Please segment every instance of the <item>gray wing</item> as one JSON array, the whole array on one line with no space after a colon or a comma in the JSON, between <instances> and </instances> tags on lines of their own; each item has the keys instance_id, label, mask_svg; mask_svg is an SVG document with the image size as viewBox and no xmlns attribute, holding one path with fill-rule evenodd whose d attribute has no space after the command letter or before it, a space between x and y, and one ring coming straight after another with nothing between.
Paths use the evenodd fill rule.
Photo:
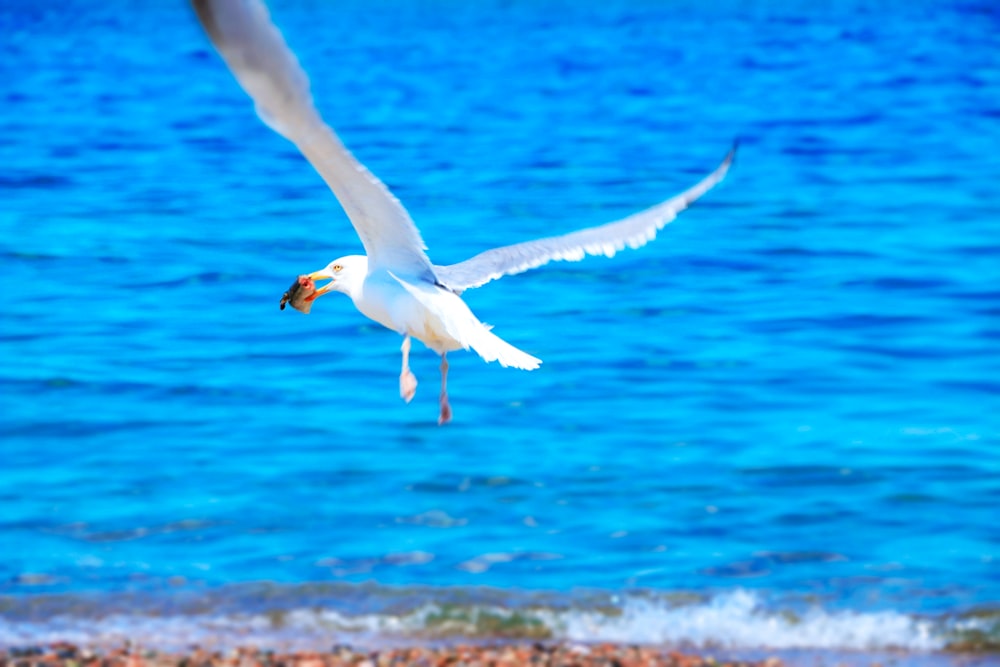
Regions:
<instances>
[{"instance_id":1,"label":"gray wing","mask_svg":"<svg viewBox=\"0 0 1000 667\"><path fill-rule=\"evenodd\" d=\"M424 273L432 270L419 232L404 208L385 186L348 151L330 127L323 122L313 103L308 78L277 28L271 22L267 9L259 0L192 0L192 4L203 27L239 83L254 101L258 115L271 128L294 143L326 182L342 205L364 246L370 263Z\"/></svg>"},{"instance_id":2,"label":"gray wing","mask_svg":"<svg viewBox=\"0 0 1000 667\"><path fill-rule=\"evenodd\" d=\"M544 238L488 250L458 264L434 267L440 283L457 292L477 287L506 275L520 273L553 261L579 261L587 255L602 255L610 257L626 247L638 248L652 240L660 229L675 219L677 215L724 178L735 157L737 147L735 143L720 165L710 174L690 189L662 203L618 221L559 236Z\"/></svg>"}]
</instances>

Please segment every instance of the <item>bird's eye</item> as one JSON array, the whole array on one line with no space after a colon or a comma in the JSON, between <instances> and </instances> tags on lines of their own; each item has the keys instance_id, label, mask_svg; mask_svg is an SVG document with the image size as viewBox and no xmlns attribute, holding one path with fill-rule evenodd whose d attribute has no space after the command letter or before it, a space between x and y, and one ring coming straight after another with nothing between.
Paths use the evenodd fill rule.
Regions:
<instances>
[{"instance_id":1,"label":"bird's eye","mask_svg":"<svg viewBox=\"0 0 1000 667\"><path fill-rule=\"evenodd\" d=\"M340 272L341 271L343 267L339 264L335 264L332 269L336 272Z\"/></svg>"}]
</instances>

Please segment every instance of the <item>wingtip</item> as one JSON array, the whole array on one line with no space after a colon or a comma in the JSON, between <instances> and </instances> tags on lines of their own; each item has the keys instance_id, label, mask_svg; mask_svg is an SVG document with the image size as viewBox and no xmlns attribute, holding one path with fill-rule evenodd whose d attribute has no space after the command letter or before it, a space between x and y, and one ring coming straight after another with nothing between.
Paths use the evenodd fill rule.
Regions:
<instances>
[{"instance_id":1,"label":"wingtip","mask_svg":"<svg viewBox=\"0 0 1000 667\"><path fill-rule=\"evenodd\" d=\"M213 9L210 0L190 0L191 5L202 26L213 42L218 38L219 33Z\"/></svg>"},{"instance_id":2,"label":"wingtip","mask_svg":"<svg viewBox=\"0 0 1000 667\"><path fill-rule=\"evenodd\" d=\"M740 141L739 136L733 139L730 150L729 150L724 159L724 163L728 165L733 162L738 151Z\"/></svg>"}]
</instances>

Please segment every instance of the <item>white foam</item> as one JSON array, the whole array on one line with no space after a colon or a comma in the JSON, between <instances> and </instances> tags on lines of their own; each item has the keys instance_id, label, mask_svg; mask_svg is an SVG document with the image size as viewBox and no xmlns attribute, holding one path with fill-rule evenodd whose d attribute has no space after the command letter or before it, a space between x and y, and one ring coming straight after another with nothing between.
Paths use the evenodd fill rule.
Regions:
<instances>
[{"instance_id":1,"label":"white foam","mask_svg":"<svg viewBox=\"0 0 1000 667\"><path fill-rule=\"evenodd\" d=\"M650 643L689 644L701 647L718 646L735 649L790 649L867 650L904 649L920 651L938 650L944 647L945 639L936 631L937 623L895 612L832 612L816 607L798 615L764 610L756 594L738 589L716 597L702 604L675 606L654 599L626 598L622 604L620 617L575 610L552 620L553 624L561 625L566 639L584 641L608 641Z\"/></svg>"},{"instance_id":2,"label":"white foam","mask_svg":"<svg viewBox=\"0 0 1000 667\"><path fill-rule=\"evenodd\" d=\"M462 606L427 604L401 614L345 614L330 609L302 608L273 614L191 615L112 615L101 618L55 617L42 623L0 619L0 646L17 646L65 640L82 645L116 645L127 639L148 646L179 650L193 645L227 647L253 642L256 646L322 648L336 642L361 644L421 637L452 638L476 636L478 622L483 615L510 619L516 612L523 622L541 624L551 632L553 639L580 642L607 641L734 649L805 649L874 651L897 649L922 652L940 650L946 645L946 623L939 619L924 618L891 611L833 611L815 607L796 614L766 608L755 593L737 589L700 602L679 604L671 599L652 596L624 596L615 600L614 609L580 608L530 608L515 610L489 605Z\"/></svg>"}]
</instances>

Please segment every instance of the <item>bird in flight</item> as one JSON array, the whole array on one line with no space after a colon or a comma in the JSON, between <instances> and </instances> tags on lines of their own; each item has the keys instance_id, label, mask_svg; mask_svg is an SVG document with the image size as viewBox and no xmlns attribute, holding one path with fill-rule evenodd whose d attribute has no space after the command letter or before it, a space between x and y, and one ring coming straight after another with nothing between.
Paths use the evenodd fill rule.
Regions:
<instances>
[{"instance_id":1,"label":"bird in flight","mask_svg":"<svg viewBox=\"0 0 1000 667\"><path fill-rule=\"evenodd\" d=\"M533 371L542 362L501 339L474 315L459 294L506 275L520 273L553 261L577 261L588 255L612 256L621 249L642 247L682 211L724 178L735 156L735 144L717 168L688 190L648 209L617 221L562 235L491 249L455 265L437 266L429 260L420 233L407 212L386 186L348 151L314 106L307 77L261 0L191 0L198 19L235 78L253 100L258 115L266 125L296 145L337 197L361 241L367 255L351 255L334 260L322 269L301 276L281 301L307 313L317 297L333 291L347 294L362 314L403 336L400 395L408 403L413 397L418 383L408 364L412 337L442 356L439 425L450 421L452 413L447 393L448 351L472 349L487 362L497 361L503 366ZM329 281L317 288L315 281Z\"/></svg>"}]
</instances>

